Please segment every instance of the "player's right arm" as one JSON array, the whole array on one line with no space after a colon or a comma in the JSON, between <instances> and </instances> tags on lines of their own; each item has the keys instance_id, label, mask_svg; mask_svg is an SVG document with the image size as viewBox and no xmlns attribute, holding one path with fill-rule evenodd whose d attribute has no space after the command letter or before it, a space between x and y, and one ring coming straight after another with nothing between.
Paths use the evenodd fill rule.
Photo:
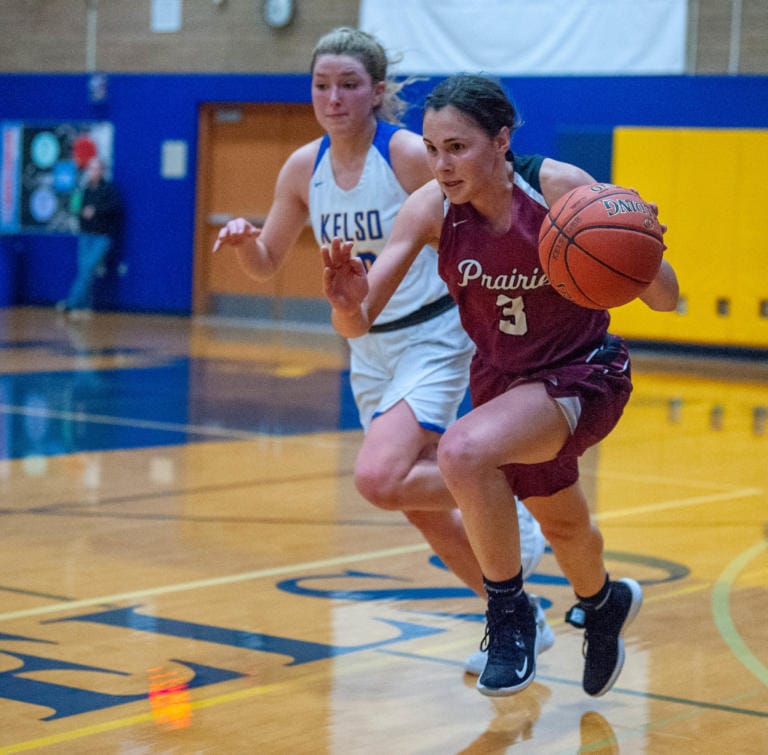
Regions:
<instances>
[{"instance_id":1,"label":"player's right arm","mask_svg":"<svg viewBox=\"0 0 768 755\"><path fill-rule=\"evenodd\" d=\"M220 230L213 248L213 253L225 245L233 246L242 269L251 277L257 280L266 280L276 273L297 241L308 219L308 187L319 142L313 142L298 149L290 156L281 169L277 180L272 204L261 229L243 218L237 218L230 221Z\"/></svg>"},{"instance_id":2,"label":"player's right arm","mask_svg":"<svg viewBox=\"0 0 768 755\"><path fill-rule=\"evenodd\" d=\"M655 278L648 287L639 297L650 309L657 311L675 311L679 298L679 285L675 271L667 260L662 260L661 266Z\"/></svg>"},{"instance_id":3,"label":"player's right arm","mask_svg":"<svg viewBox=\"0 0 768 755\"><path fill-rule=\"evenodd\" d=\"M596 183L595 179L588 173L577 166L550 158L545 158L542 162L539 177L542 193L549 207L553 206L557 200L565 194L581 185Z\"/></svg>"},{"instance_id":4,"label":"player's right arm","mask_svg":"<svg viewBox=\"0 0 768 755\"><path fill-rule=\"evenodd\" d=\"M358 337L368 331L407 273L413 261L425 245L437 247L443 218L442 192L434 179L410 195L399 210L386 244L367 275L360 259L351 255L353 243L334 238L330 246L321 247L324 264L323 282L324 292L332 307L332 324L341 335L348 338Z\"/></svg>"}]
</instances>

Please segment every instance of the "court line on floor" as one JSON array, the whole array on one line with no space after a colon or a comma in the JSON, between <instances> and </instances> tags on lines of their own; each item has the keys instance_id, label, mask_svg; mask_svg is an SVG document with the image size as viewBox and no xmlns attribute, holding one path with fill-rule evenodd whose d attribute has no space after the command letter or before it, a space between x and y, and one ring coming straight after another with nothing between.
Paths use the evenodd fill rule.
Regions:
<instances>
[{"instance_id":1,"label":"court line on floor","mask_svg":"<svg viewBox=\"0 0 768 755\"><path fill-rule=\"evenodd\" d=\"M360 553L328 559L281 566L200 580L174 584L61 603L0 614L0 622L99 605L107 605L154 596L220 586L258 579L332 567L380 558L384 558L429 550L427 542L414 545Z\"/></svg>"},{"instance_id":2,"label":"court line on floor","mask_svg":"<svg viewBox=\"0 0 768 755\"><path fill-rule=\"evenodd\" d=\"M644 698L657 701L674 703L698 709L708 709L761 718L768 718L768 712L752 708L737 707L726 703L719 703L633 689L626 687L615 686L610 689L612 694ZM435 662L456 667L463 667L463 662L443 658L426 656L422 654L385 648L379 648L375 652L389 656L402 658L408 660ZM582 687L582 681L543 673L536 673L536 681L554 683L574 687ZM749 693L748 697L756 697L762 694L760 690ZM736 699L742 699L745 695L741 695Z\"/></svg>"},{"instance_id":3,"label":"court line on floor","mask_svg":"<svg viewBox=\"0 0 768 755\"><path fill-rule=\"evenodd\" d=\"M0 755L7 755L62 743L128 727L133 725L152 722L156 715L150 711L72 730L6 746L0 746ZM325 678L327 672L323 669L300 677L244 689L190 702L189 707L193 711L266 694L283 689L289 689L297 684L304 684L310 681Z\"/></svg>"},{"instance_id":4,"label":"court line on floor","mask_svg":"<svg viewBox=\"0 0 768 755\"><path fill-rule=\"evenodd\" d=\"M286 566L217 578L134 592L55 605L0 615L0 621L23 616L39 614L163 593L194 589L282 574L298 570L305 570L382 557L422 551L428 549L427 543L359 554L338 558ZM0 755L6 755L61 743L151 721L154 714L147 712L81 728L76 730L0 747ZM295 684L294 679L218 695L191 703L191 709L200 709L268 693ZM617 693L694 706L697 710L712 709L741 714L764 716L763 712L741 709L730 706L619 688L613 688ZM727 590L745 565L767 547L764 543L760 543L733 561L721 576L715 589L721 584ZM545 680L557 683L577 683L555 677L543 676ZM667 599L671 596L657 596L657 600ZM767 674L761 664L757 661L758 666ZM765 683L768 678L757 677ZM737 643L741 641L736 634ZM704 585L696 589L705 589ZM724 598L727 602L727 591Z\"/></svg>"},{"instance_id":5,"label":"court line on floor","mask_svg":"<svg viewBox=\"0 0 768 755\"><path fill-rule=\"evenodd\" d=\"M7 755L71 741L152 721L154 717L152 712L142 713L14 744L0 748L0 755ZM263 695L283 689L289 690L298 684L306 686L310 679L326 678L326 670L318 670L305 676L229 692L190 702L189 706L192 711L199 710ZM687 706L694 708L687 715L695 715L707 710L713 710L740 715L763 717L768 715L763 711L737 707L730 705L644 692L625 688L613 687L613 694L635 697L640 697ZM549 675L541 675L540 680L552 683L573 686L580 686L582 682ZM424 658L406 653L385 653L385 655L398 655L419 660ZM337 669L335 673L343 675L352 671L341 671Z\"/></svg>"},{"instance_id":6,"label":"court line on floor","mask_svg":"<svg viewBox=\"0 0 768 755\"><path fill-rule=\"evenodd\" d=\"M251 440L263 438L265 434L261 433L201 425L195 425L117 417L109 415L91 414L84 412L73 412L48 409L4 404L0 404L0 412L53 419L136 428L234 439Z\"/></svg>"},{"instance_id":7,"label":"court line on floor","mask_svg":"<svg viewBox=\"0 0 768 755\"><path fill-rule=\"evenodd\" d=\"M41 408L4 404L0 403L0 413L79 422L192 435L236 441L249 441L269 439L277 439L294 443L309 443L316 446L335 445L340 441L329 441L326 435L361 431L358 427L350 430L327 429L313 433L302 433L294 435L280 435L268 432L259 432L207 425L196 425L117 417L110 415L91 414L84 412L72 412Z\"/></svg>"},{"instance_id":8,"label":"court line on floor","mask_svg":"<svg viewBox=\"0 0 768 755\"><path fill-rule=\"evenodd\" d=\"M734 583L747 564L765 552L768 547L767 543L763 541L743 552L733 560L716 580L712 595L712 608L715 624L721 636L738 660L764 685L768 688L768 669L751 651L741 637L733 622L730 609L729 599Z\"/></svg>"},{"instance_id":9,"label":"court line on floor","mask_svg":"<svg viewBox=\"0 0 768 755\"><path fill-rule=\"evenodd\" d=\"M608 470L600 470L596 472L585 470L581 475L608 480L612 480L659 485L673 485L679 487L685 487L697 489L726 491L738 489L737 485L719 483L715 481L698 479L688 479L679 477L671 478L665 475L639 474L632 474Z\"/></svg>"},{"instance_id":10,"label":"court line on floor","mask_svg":"<svg viewBox=\"0 0 768 755\"><path fill-rule=\"evenodd\" d=\"M596 512L593 516L596 520L601 521L680 508L684 508L703 504L727 501L739 498L757 497L765 494L765 489L756 487L750 487L724 492L676 499L647 505L625 508L615 511Z\"/></svg>"},{"instance_id":11,"label":"court line on floor","mask_svg":"<svg viewBox=\"0 0 768 755\"><path fill-rule=\"evenodd\" d=\"M331 559L279 567L189 582L163 586L99 597L49 605L0 614L0 621L5 621L91 606L109 604L160 595L219 586L290 573L331 567L383 557L387 557L429 550L429 544L423 543L415 545L338 557ZM595 514L595 518L601 521L640 514L727 500L737 497L750 497L762 494L763 490L759 488L745 488L744 490L676 500L615 511Z\"/></svg>"}]
</instances>

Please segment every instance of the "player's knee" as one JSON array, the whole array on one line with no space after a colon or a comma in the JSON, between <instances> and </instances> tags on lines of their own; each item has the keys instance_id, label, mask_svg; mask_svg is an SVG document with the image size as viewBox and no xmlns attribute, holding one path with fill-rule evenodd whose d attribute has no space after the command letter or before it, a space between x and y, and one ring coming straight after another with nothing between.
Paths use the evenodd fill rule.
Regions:
<instances>
[{"instance_id":1,"label":"player's knee","mask_svg":"<svg viewBox=\"0 0 768 755\"><path fill-rule=\"evenodd\" d=\"M483 455L482 448L475 444L467 433L455 431L453 427L447 430L441 439L438 446L437 457L438 466L445 480L450 483L481 473L483 465Z\"/></svg>"},{"instance_id":2,"label":"player's knee","mask_svg":"<svg viewBox=\"0 0 768 755\"><path fill-rule=\"evenodd\" d=\"M393 479L392 475L385 470L376 467L365 465L359 465L355 470L354 479L357 490L366 500L375 506L384 510L400 510L400 503L398 493L398 481Z\"/></svg>"}]
</instances>

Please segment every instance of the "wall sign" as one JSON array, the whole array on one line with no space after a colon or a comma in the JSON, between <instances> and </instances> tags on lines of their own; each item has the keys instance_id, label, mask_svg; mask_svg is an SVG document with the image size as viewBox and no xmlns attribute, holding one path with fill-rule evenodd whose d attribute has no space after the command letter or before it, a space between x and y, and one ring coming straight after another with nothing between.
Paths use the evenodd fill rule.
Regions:
<instances>
[{"instance_id":1,"label":"wall sign","mask_svg":"<svg viewBox=\"0 0 768 755\"><path fill-rule=\"evenodd\" d=\"M0 158L0 233L8 234L35 231L62 233L78 233L78 199L81 194L84 168L92 157L99 156L107 166L111 166L113 153L113 126L110 122L60 123L37 123L1 122L2 144Z\"/></svg>"}]
</instances>

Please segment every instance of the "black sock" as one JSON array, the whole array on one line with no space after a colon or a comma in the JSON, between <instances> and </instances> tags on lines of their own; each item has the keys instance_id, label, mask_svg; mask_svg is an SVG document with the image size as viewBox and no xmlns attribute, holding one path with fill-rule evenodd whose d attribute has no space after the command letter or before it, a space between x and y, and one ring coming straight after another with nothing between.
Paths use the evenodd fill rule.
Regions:
<instances>
[{"instance_id":1,"label":"black sock","mask_svg":"<svg viewBox=\"0 0 768 755\"><path fill-rule=\"evenodd\" d=\"M610 593L610 582L609 575L606 574L606 579L604 585L595 595L588 597L583 597L576 594L576 596L581 606L586 609L600 609Z\"/></svg>"},{"instance_id":2,"label":"black sock","mask_svg":"<svg viewBox=\"0 0 768 755\"><path fill-rule=\"evenodd\" d=\"M523 590L523 584L522 567L517 575L510 579L498 582L495 582L483 577L483 582L489 599L494 598L514 598L521 594Z\"/></svg>"}]
</instances>

